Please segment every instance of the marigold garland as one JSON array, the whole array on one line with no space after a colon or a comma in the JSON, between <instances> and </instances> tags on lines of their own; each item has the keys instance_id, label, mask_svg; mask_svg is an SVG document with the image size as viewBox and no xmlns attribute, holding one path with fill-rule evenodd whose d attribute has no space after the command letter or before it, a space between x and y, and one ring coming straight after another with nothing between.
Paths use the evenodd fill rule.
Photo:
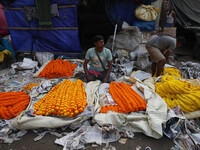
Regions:
<instances>
[{"instance_id":1,"label":"marigold garland","mask_svg":"<svg viewBox=\"0 0 200 150\"><path fill-rule=\"evenodd\" d=\"M118 105L112 106L111 105L107 106L103 106L100 111L100 113L105 113L109 111L114 111L120 113L125 112L123 113L127 113L137 111L141 111L146 110L146 106L147 104L145 100L133 89L132 90L131 86L122 82L117 83L115 82L111 82L109 89L111 95L115 101Z\"/></svg>"},{"instance_id":2,"label":"marigold garland","mask_svg":"<svg viewBox=\"0 0 200 150\"><path fill-rule=\"evenodd\" d=\"M85 91L84 84L81 80L78 80L74 82L67 79L61 83L54 86L50 92L37 102L34 106L34 114L38 115L42 115L47 116L52 114L64 117L74 117L78 115L79 113L83 112L87 104L86 99L86 95Z\"/></svg>"},{"instance_id":3,"label":"marigold garland","mask_svg":"<svg viewBox=\"0 0 200 150\"><path fill-rule=\"evenodd\" d=\"M170 75L177 78L182 78L182 77L180 72L181 71L175 68L164 68L164 71L160 74L163 75ZM153 76L156 77L156 74Z\"/></svg>"},{"instance_id":4,"label":"marigold garland","mask_svg":"<svg viewBox=\"0 0 200 150\"><path fill-rule=\"evenodd\" d=\"M77 64L72 64L67 60L58 59L56 60L51 60L45 67L38 75L38 77L45 77L50 79L54 78L63 77L69 77L73 76L73 72L77 66Z\"/></svg>"},{"instance_id":5,"label":"marigold garland","mask_svg":"<svg viewBox=\"0 0 200 150\"><path fill-rule=\"evenodd\" d=\"M164 68L164 70L161 75L170 75L174 77L181 78L182 78L180 71L181 70L179 70L175 68Z\"/></svg>"},{"instance_id":6,"label":"marigold garland","mask_svg":"<svg viewBox=\"0 0 200 150\"><path fill-rule=\"evenodd\" d=\"M8 120L15 117L25 109L28 105L30 101L30 97L24 92L0 92L0 119L4 119Z\"/></svg>"},{"instance_id":7,"label":"marigold garland","mask_svg":"<svg viewBox=\"0 0 200 150\"><path fill-rule=\"evenodd\" d=\"M156 93L158 93L165 101L169 108L172 108L177 106L178 104L179 106L183 112L192 112L197 110L200 109L200 86L195 86L188 82L179 80L171 76L165 75L167 76L163 76L161 82L157 82L155 86L156 88Z\"/></svg>"},{"instance_id":8,"label":"marigold garland","mask_svg":"<svg viewBox=\"0 0 200 150\"><path fill-rule=\"evenodd\" d=\"M41 84L39 83L29 83L28 85L23 87L22 89L28 92L29 91L35 86L39 86Z\"/></svg>"}]
</instances>

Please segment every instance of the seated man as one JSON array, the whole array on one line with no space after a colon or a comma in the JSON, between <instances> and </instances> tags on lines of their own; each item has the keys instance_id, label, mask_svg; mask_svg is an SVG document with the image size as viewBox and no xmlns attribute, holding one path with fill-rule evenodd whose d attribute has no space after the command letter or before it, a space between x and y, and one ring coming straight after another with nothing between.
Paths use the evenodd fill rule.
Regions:
<instances>
[{"instance_id":1,"label":"seated man","mask_svg":"<svg viewBox=\"0 0 200 150\"><path fill-rule=\"evenodd\" d=\"M8 59L11 58L15 58L15 55L13 50L7 39L3 38L3 35L0 35L0 63L3 63L4 62L7 67Z\"/></svg>"},{"instance_id":2,"label":"seated man","mask_svg":"<svg viewBox=\"0 0 200 150\"><path fill-rule=\"evenodd\" d=\"M104 47L104 40L102 36L98 35L94 37L94 43L95 47L88 49L88 50L85 57L84 66L85 76L88 82L91 81L100 80L104 83L109 82L111 82L110 75L110 73L112 69L112 55L110 50ZM87 65L90 61L90 66L88 71Z\"/></svg>"},{"instance_id":3,"label":"seated man","mask_svg":"<svg viewBox=\"0 0 200 150\"><path fill-rule=\"evenodd\" d=\"M152 75L153 77L156 73L156 77L160 76L160 75L164 69L164 66L168 58L171 53L176 47L180 47L185 43L185 39L182 37L178 37L177 40L171 37L172 36L162 35L154 35L148 40L146 44L146 48L150 56L152 63Z\"/></svg>"}]
</instances>

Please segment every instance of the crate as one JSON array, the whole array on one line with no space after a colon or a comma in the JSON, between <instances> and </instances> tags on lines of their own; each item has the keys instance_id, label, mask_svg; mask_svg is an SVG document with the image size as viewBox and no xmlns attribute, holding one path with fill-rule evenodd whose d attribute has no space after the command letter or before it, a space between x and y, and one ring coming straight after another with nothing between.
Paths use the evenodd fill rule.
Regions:
<instances>
[{"instance_id":1,"label":"crate","mask_svg":"<svg viewBox=\"0 0 200 150\"><path fill-rule=\"evenodd\" d=\"M176 38L176 29L178 28L174 27L165 27L163 31L164 34L168 34L175 38Z\"/></svg>"}]
</instances>

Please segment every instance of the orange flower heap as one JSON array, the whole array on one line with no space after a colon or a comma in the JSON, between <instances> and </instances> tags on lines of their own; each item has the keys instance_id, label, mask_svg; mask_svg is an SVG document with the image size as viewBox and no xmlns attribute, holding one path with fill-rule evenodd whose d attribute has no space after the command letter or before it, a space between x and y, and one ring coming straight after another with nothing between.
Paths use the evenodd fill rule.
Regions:
<instances>
[{"instance_id":1,"label":"orange flower heap","mask_svg":"<svg viewBox=\"0 0 200 150\"><path fill-rule=\"evenodd\" d=\"M111 82L109 89L111 95L115 101L118 105L113 106L111 105L102 107L100 113L105 113L109 111L114 111L120 113L125 112L123 113L127 113L137 111L141 111L146 110L146 106L147 104L146 102L135 90L131 88L131 86L122 82L117 83L115 82Z\"/></svg>"},{"instance_id":2,"label":"orange flower heap","mask_svg":"<svg viewBox=\"0 0 200 150\"><path fill-rule=\"evenodd\" d=\"M6 119L8 120L15 117L25 109L28 105L30 101L30 97L24 92L0 92L0 119Z\"/></svg>"},{"instance_id":3,"label":"orange flower heap","mask_svg":"<svg viewBox=\"0 0 200 150\"><path fill-rule=\"evenodd\" d=\"M74 117L78 115L79 113L83 112L87 104L86 99L86 95L85 91L84 84L81 80L78 80L74 82L67 79L61 83L54 86L50 92L37 102L34 106L34 114L39 115L45 115L47 116L52 114L64 117Z\"/></svg>"},{"instance_id":4,"label":"orange flower heap","mask_svg":"<svg viewBox=\"0 0 200 150\"><path fill-rule=\"evenodd\" d=\"M77 66L77 64L71 64L69 61L65 60L65 61L61 59L56 59L58 60L51 60L45 67L38 75L38 77L44 77L52 79L52 78L65 77L69 77L73 76L73 72Z\"/></svg>"},{"instance_id":5,"label":"orange flower heap","mask_svg":"<svg viewBox=\"0 0 200 150\"><path fill-rule=\"evenodd\" d=\"M23 87L23 90L27 91L27 92L31 90L34 86L39 86L41 84L39 83L29 83L28 85Z\"/></svg>"}]
</instances>

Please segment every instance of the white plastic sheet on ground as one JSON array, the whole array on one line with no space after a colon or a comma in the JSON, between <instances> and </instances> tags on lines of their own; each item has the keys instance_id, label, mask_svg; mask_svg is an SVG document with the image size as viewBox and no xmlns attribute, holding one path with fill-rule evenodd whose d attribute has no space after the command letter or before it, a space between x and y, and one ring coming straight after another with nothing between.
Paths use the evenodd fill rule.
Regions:
<instances>
[{"instance_id":1,"label":"white plastic sheet on ground","mask_svg":"<svg viewBox=\"0 0 200 150\"><path fill-rule=\"evenodd\" d=\"M77 125L83 122L93 116L93 103L92 101L88 101L89 104L88 105L83 112L76 117L74 118L68 118L52 116L41 116L27 115L27 112L25 111L30 111L33 109L32 107L34 103L32 99L29 105L26 110L21 113L11 121L11 125L17 129L24 130L29 129L48 128L56 128L65 126L70 124L71 125ZM87 85L86 87L86 94L87 92ZM92 85L91 88L94 88ZM95 104L98 104L96 101ZM91 103L92 105L92 106L90 105ZM94 93L96 92L95 90ZM90 97L89 95L88 98ZM91 91L90 89L89 91ZM100 81L99 82L100 84Z\"/></svg>"},{"instance_id":2,"label":"white plastic sheet on ground","mask_svg":"<svg viewBox=\"0 0 200 150\"><path fill-rule=\"evenodd\" d=\"M98 89L101 83L100 81L92 81L94 82L89 82L86 86L87 99L88 103L94 107L95 114L93 119L101 126L110 124L115 126L121 130L135 132L141 132L148 136L156 138L161 138L163 134L162 129L162 123L165 122L167 113L167 106L163 99L160 98L155 92L139 81L137 81L135 85L142 91L144 92L144 97L147 102L146 114L141 113L133 112L129 114L120 114L112 112L109 112L105 114L99 114L100 109L99 100ZM90 118L89 116L80 116L76 118L70 119L63 118L59 117L44 116L40 116L32 117L25 115L25 112L23 112L11 121L11 123L15 128L23 130L27 129L48 128L55 128L65 126L71 124L76 125ZM128 82L132 81L133 82L132 78L128 78L129 80ZM120 78L126 82L125 78Z\"/></svg>"},{"instance_id":3,"label":"white plastic sheet on ground","mask_svg":"<svg viewBox=\"0 0 200 150\"><path fill-rule=\"evenodd\" d=\"M100 110L99 100L99 96L98 89L101 83L101 81L92 81L88 83L87 84L85 88L86 93L87 97L87 102L92 105L93 105L94 109L95 112L99 112Z\"/></svg>"},{"instance_id":4,"label":"white plastic sheet on ground","mask_svg":"<svg viewBox=\"0 0 200 150\"><path fill-rule=\"evenodd\" d=\"M151 89L147 86L142 83L138 81L137 80L136 85L136 86L143 91L144 91L144 97L147 102L147 105L146 114L139 113L135 112L133 112L129 114L111 112L99 114L95 114L94 119L98 124L102 126L108 124L112 124L118 128L118 129L131 131L132 132L141 132L148 136L153 137L157 139L162 137L163 136L162 123L166 122L167 110L167 106L163 99Z\"/></svg>"},{"instance_id":5,"label":"white plastic sheet on ground","mask_svg":"<svg viewBox=\"0 0 200 150\"><path fill-rule=\"evenodd\" d=\"M62 127L67 125L72 124L76 125L90 118L91 117L85 116L83 116L72 119L60 118L56 117L44 116L40 116L32 117L28 116L23 112L17 116L17 117L12 120L11 125L16 128L22 130L32 129L45 128L55 128Z\"/></svg>"}]
</instances>

